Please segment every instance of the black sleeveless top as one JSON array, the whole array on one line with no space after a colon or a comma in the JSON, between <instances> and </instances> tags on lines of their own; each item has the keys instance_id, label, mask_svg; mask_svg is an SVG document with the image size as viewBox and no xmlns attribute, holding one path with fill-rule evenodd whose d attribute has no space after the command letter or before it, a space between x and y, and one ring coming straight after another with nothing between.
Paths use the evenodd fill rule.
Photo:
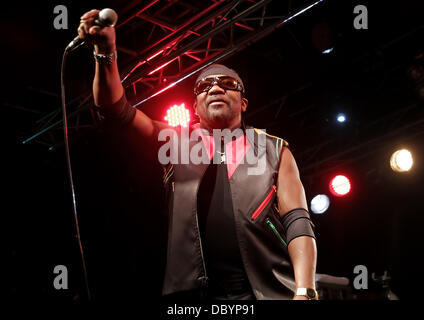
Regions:
<instances>
[{"instance_id":1,"label":"black sleeveless top","mask_svg":"<svg viewBox=\"0 0 424 320\"><path fill-rule=\"evenodd\" d=\"M227 167L225 163L216 164L211 163L207 169L199 189L198 198L198 205L199 225L204 253L206 268L209 280L209 287L210 293L217 295L224 294L229 294L251 290L243 264L238 244L235 226L235 222L229 182L228 177ZM217 138L215 141L215 155L217 159L221 159L221 154L224 150L222 139Z\"/></svg>"}]
</instances>

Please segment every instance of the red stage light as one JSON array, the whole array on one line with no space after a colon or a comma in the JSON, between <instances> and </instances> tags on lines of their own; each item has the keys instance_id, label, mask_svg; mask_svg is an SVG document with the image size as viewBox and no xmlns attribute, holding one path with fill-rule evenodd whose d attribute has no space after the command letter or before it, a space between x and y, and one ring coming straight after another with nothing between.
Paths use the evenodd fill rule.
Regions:
<instances>
[{"instance_id":1,"label":"red stage light","mask_svg":"<svg viewBox=\"0 0 424 320\"><path fill-rule=\"evenodd\" d=\"M350 181L346 176L342 175L338 175L331 179L329 186L330 192L334 195L339 197L347 195L350 191L351 189L351 185Z\"/></svg>"},{"instance_id":2,"label":"red stage light","mask_svg":"<svg viewBox=\"0 0 424 320\"><path fill-rule=\"evenodd\" d=\"M184 126L182 127L187 127L190 121L190 114L188 109L186 109L184 103L180 105L175 105L171 107L167 110L167 114L164 118L168 123L171 126L175 127L179 125Z\"/></svg>"}]
</instances>

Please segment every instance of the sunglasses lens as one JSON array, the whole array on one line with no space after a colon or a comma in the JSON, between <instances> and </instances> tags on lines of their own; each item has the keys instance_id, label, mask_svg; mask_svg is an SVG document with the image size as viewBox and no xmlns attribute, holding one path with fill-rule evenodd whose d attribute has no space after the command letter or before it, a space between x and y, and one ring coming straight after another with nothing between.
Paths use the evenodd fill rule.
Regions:
<instances>
[{"instance_id":1,"label":"sunglasses lens","mask_svg":"<svg viewBox=\"0 0 424 320\"><path fill-rule=\"evenodd\" d=\"M237 80L230 77L220 78L220 86L226 89L234 90L238 88L238 84Z\"/></svg>"},{"instance_id":2,"label":"sunglasses lens","mask_svg":"<svg viewBox=\"0 0 424 320\"><path fill-rule=\"evenodd\" d=\"M214 80L206 79L204 80L199 81L196 87L196 91L199 93L203 92L209 89L213 81Z\"/></svg>"}]
</instances>

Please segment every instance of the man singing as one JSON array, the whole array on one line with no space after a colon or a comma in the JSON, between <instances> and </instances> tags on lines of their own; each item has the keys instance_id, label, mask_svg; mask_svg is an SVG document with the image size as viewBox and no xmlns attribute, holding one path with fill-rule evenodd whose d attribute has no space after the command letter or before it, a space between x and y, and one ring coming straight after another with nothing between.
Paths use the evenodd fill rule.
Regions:
<instances>
[{"instance_id":1,"label":"man singing","mask_svg":"<svg viewBox=\"0 0 424 320\"><path fill-rule=\"evenodd\" d=\"M200 133L198 141L187 140L188 154L201 141L207 161L182 163L178 161L162 164L165 170L164 181L169 212L167 261L162 294L175 299L179 297L217 299L283 299L310 300L318 298L315 290L316 246L312 223L309 215L304 191L296 164L286 141L244 125L242 115L248 105L242 80L235 71L219 64L213 64L199 73L194 86L195 99L194 110L200 120L199 124L189 127L190 133L197 129ZM151 119L141 111L131 107L127 101L120 80L116 59L115 31L113 27L101 28L93 24L99 10L91 10L83 15L78 30L79 37L93 44L96 69L93 84L93 93L95 105L107 118L123 126L131 127L145 139L157 140L163 130L173 129L180 144L184 144L182 130L169 127L165 124ZM260 174L251 173L261 163ZM242 160L255 158L257 163Z\"/></svg>"}]
</instances>

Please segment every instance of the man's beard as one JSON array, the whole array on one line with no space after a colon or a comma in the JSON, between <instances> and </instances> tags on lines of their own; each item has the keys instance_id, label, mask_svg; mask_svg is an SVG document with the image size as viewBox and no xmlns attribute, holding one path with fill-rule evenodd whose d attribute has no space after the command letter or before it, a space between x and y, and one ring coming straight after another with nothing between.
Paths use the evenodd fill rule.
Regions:
<instances>
[{"instance_id":1,"label":"man's beard","mask_svg":"<svg viewBox=\"0 0 424 320\"><path fill-rule=\"evenodd\" d=\"M207 114L208 121L213 128L222 128L220 129L226 128L233 122L236 116L236 115L231 108L230 110L208 110L208 116Z\"/></svg>"}]
</instances>

